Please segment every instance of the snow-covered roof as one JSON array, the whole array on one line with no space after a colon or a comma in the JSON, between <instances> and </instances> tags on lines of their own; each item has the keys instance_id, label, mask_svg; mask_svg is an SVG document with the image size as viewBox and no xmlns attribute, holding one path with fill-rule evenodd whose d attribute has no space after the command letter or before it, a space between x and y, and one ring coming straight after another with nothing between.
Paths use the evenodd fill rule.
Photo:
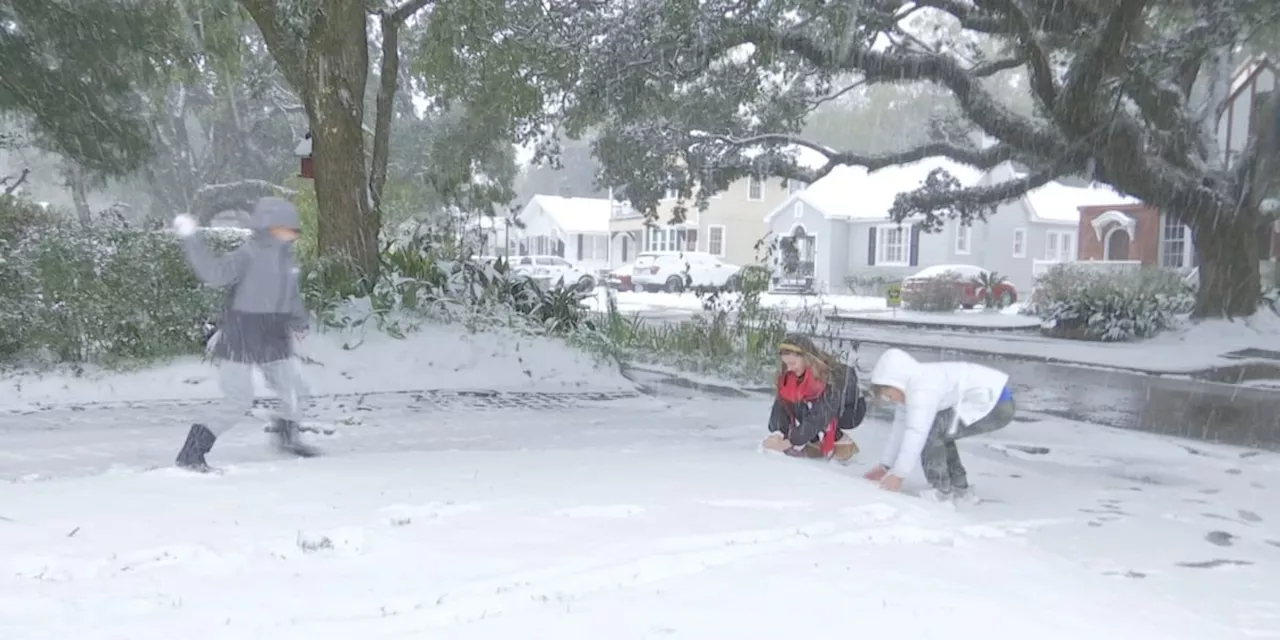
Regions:
<instances>
[{"instance_id":1,"label":"snow-covered roof","mask_svg":"<svg viewBox=\"0 0 1280 640\"><path fill-rule=\"evenodd\" d=\"M538 211L554 222L561 232L573 234L607 234L609 230L611 204L609 200L604 198L581 198L545 195L535 195L520 214L520 220L527 225L533 226L536 221L531 219L534 211ZM529 235L539 235L530 231Z\"/></svg>"},{"instance_id":2,"label":"snow-covered roof","mask_svg":"<svg viewBox=\"0 0 1280 640\"><path fill-rule=\"evenodd\" d=\"M1140 204L1140 200L1119 193L1109 186L1100 184L1084 187L1075 187L1056 182L1051 182L1024 195L1024 199L1032 216L1032 221L1069 224L1078 224L1080 216L1080 207L1088 206Z\"/></svg>"},{"instance_id":3,"label":"snow-covered roof","mask_svg":"<svg viewBox=\"0 0 1280 640\"><path fill-rule=\"evenodd\" d=\"M976 169L942 158L932 158L913 163L889 167L870 173L864 167L840 166L804 190L789 197L765 217L766 223L783 210L789 210L796 200L802 200L828 218L871 221L888 219L888 213L898 194L913 191L920 187L930 172L938 168L943 168L965 185L975 184L982 175Z\"/></svg>"}]
</instances>

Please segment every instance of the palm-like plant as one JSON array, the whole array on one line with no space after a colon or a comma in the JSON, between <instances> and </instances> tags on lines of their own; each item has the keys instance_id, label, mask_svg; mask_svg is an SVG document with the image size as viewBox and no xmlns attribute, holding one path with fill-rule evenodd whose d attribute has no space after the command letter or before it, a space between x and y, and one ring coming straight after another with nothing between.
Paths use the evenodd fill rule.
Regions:
<instances>
[{"instance_id":1,"label":"palm-like plant","mask_svg":"<svg viewBox=\"0 0 1280 640\"><path fill-rule=\"evenodd\" d=\"M998 273L993 271L988 271L981 274L973 278L972 283L977 287L982 298L984 309L992 311L998 309L1002 301L995 295L1000 286L1008 281L1007 277Z\"/></svg>"}]
</instances>

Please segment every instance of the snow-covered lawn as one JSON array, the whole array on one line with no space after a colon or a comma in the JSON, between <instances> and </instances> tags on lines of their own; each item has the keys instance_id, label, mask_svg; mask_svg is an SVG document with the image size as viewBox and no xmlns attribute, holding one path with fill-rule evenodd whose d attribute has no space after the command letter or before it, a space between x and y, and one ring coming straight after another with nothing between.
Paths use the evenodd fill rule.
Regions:
<instances>
[{"instance_id":1,"label":"snow-covered lawn","mask_svg":"<svg viewBox=\"0 0 1280 640\"><path fill-rule=\"evenodd\" d=\"M985 503L957 510L877 490L857 477L882 443L886 425L875 418L855 433L865 450L861 464L848 468L757 453L766 400L633 400L565 411L396 411L367 406L360 423L324 442L332 457L301 462L276 460L261 447L261 432L235 431L214 452L226 475L205 477L137 467L165 462L182 430L159 423L112 424L107 410L43 431L13 416L0 423L0 471L42 469L44 480L0 485L0 637L24 640L98 639L271 640L609 638L990 638L994 640L1190 640L1280 637L1279 511L1273 498L1280 477L1277 457L1206 446L1189 450L1175 441L1050 420L1026 423L960 446ZM85 462L98 468L77 476L65 470Z\"/></svg>"},{"instance_id":2,"label":"snow-covered lawn","mask_svg":"<svg viewBox=\"0 0 1280 640\"><path fill-rule=\"evenodd\" d=\"M1233 322L1222 320L1205 321L1143 341L1119 343L1104 343L1047 338L1037 335L1005 334L986 336L960 331L926 331L857 326L833 327L841 334L872 342L929 348L975 350L989 353L1048 359L1093 366L1135 369L1163 373L1188 373L1214 367L1241 364L1241 360L1223 357L1226 353L1249 348L1280 352L1280 317L1270 311L1261 311L1252 318Z\"/></svg>"},{"instance_id":3,"label":"snow-covered lawn","mask_svg":"<svg viewBox=\"0 0 1280 640\"><path fill-rule=\"evenodd\" d=\"M629 385L613 367L602 367L590 355L574 350L555 339L523 337L499 330L471 333L452 325L429 325L401 340L375 331L363 333L330 332L311 335L302 341L297 350L311 361L299 364L314 394L432 388L436 389L563 390L615 389ZM58 374L0 374L0 410L43 403L96 402L218 397L216 367L197 358L184 358L162 365L123 374L91 370L81 377ZM259 395L267 395L263 381L258 378Z\"/></svg>"},{"instance_id":4,"label":"snow-covered lawn","mask_svg":"<svg viewBox=\"0 0 1280 640\"><path fill-rule=\"evenodd\" d=\"M761 305L768 308L784 309L790 311L808 311L825 314L835 312L884 310L887 302L882 298L864 296L842 295L804 296L763 293L760 297ZM703 310L703 299L695 293L631 292L614 292L620 313L632 313L659 310L675 310L694 312ZM608 290L602 287L597 289L595 296L586 301L594 310L603 311L607 309ZM725 293L717 298L727 302L736 300L739 294Z\"/></svg>"}]
</instances>

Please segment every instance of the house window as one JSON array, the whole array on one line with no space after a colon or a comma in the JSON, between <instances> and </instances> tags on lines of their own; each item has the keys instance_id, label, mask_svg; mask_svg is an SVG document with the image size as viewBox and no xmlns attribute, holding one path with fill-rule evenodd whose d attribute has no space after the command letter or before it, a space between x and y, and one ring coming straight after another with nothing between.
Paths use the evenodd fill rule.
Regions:
<instances>
[{"instance_id":1,"label":"house window","mask_svg":"<svg viewBox=\"0 0 1280 640\"><path fill-rule=\"evenodd\" d=\"M884 225L877 228L875 265L880 266L908 266L910 229L906 226L892 225Z\"/></svg>"},{"instance_id":2,"label":"house window","mask_svg":"<svg viewBox=\"0 0 1280 640\"><path fill-rule=\"evenodd\" d=\"M542 256L553 255L555 252L556 243L555 239L547 236L536 236L529 239L528 244L531 255L538 255Z\"/></svg>"},{"instance_id":3,"label":"house window","mask_svg":"<svg viewBox=\"0 0 1280 640\"><path fill-rule=\"evenodd\" d=\"M967 255L971 253L971 241L972 229L969 225L958 222L956 227L955 248L956 255Z\"/></svg>"},{"instance_id":4,"label":"house window","mask_svg":"<svg viewBox=\"0 0 1280 640\"><path fill-rule=\"evenodd\" d=\"M1026 239L1026 228L1017 228L1013 230L1013 241L1012 256L1015 258L1025 258L1027 254Z\"/></svg>"},{"instance_id":5,"label":"house window","mask_svg":"<svg viewBox=\"0 0 1280 640\"><path fill-rule=\"evenodd\" d=\"M674 200L678 199L679 195L678 189L673 186L666 186L664 193L664 200Z\"/></svg>"},{"instance_id":6,"label":"house window","mask_svg":"<svg viewBox=\"0 0 1280 640\"><path fill-rule=\"evenodd\" d=\"M669 252L674 251L697 251L697 229L677 228L666 227L662 228L651 227L646 230L644 247L643 251Z\"/></svg>"},{"instance_id":7,"label":"house window","mask_svg":"<svg viewBox=\"0 0 1280 640\"><path fill-rule=\"evenodd\" d=\"M803 218L805 211L804 203L798 200L793 204L793 214L795 218Z\"/></svg>"},{"instance_id":8,"label":"house window","mask_svg":"<svg viewBox=\"0 0 1280 640\"><path fill-rule=\"evenodd\" d=\"M590 260L603 261L608 260L608 254L609 250L608 241L608 237L603 235L584 235L581 240L582 244L582 260Z\"/></svg>"},{"instance_id":9,"label":"house window","mask_svg":"<svg viewBox=\"0 0 1280 640\"><path fill-rule=\"evenodd\" d=\"M1051 230L1046 232L1046 238L1045 261L1066 262L1074 261L1076 252L1076 234L1072 231L1063 231Z\"/></svg>"},{"instance_id":10,"label":"house window","mask_svg":"<svg viewBox=\"0 0 1280 640\"><path fill-rule=\"evenodd\" d=\"M1160 244L1161 266L1168 268L1179 269L1192 267L1192 248L1190 228L1180 223L1173 216L1162 215Z\"/></svg>"},{"instance_id":11,"label":"house window","mask_svg":"<svg viewBox=\"0 0 1280 640\"><path fill-rule=\"evenodd\" d=\"M725 227L722 225L712 225L708 227L708 233L707 252L715 256L724 257L725 253L724 239L725 235Z\"/></svg>"},{"instance_id":12,"label":"house window","mask_svg":"<svg viewBox=\"0 0 1280 640\"><path fill-rule=\"evenodd\" d=\"M753 201L759 201L763 200L764 194L764 184L762 179L754 175L749 177L748 190L748 200Z\"/></svg>"},{"instance_id":13,"label":"house window","mask_svg":"<svg viewBox=\"0 0 1280 640\"><path fill-rule=\"evenodd\" d=\"M808 184L803 181L792 179L787 179L786 182L787 190L789 194L794 194L807 188Z\"/></svg>"}]
</instances>

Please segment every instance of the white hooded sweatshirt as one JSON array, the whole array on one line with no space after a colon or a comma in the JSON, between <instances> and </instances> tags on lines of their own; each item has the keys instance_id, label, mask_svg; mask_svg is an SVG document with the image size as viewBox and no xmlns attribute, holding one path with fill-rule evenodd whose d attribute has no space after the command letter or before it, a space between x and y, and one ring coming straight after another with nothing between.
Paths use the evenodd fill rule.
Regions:
<instances>
[{"instance_id":1,"label":"white hooded sweatshirt","mask_svg":"<svg viewBox=\"0 0 1280 640\"><path fill-rule=\"evenodd\" d=\"M895 418L889 440L880 461L895 476L906 478L914 469L919 460L937 414L948 409L955 409L955 417L948 430L952 434L959 423L972 424L989 414L996 407L1009 379L1006 373L984 366L961 362L921 363L899 349L889 349L880 357L870 376L870 383L900 389L905 394L905 404L895 408Z\"/></svg>"}]
</instances>

